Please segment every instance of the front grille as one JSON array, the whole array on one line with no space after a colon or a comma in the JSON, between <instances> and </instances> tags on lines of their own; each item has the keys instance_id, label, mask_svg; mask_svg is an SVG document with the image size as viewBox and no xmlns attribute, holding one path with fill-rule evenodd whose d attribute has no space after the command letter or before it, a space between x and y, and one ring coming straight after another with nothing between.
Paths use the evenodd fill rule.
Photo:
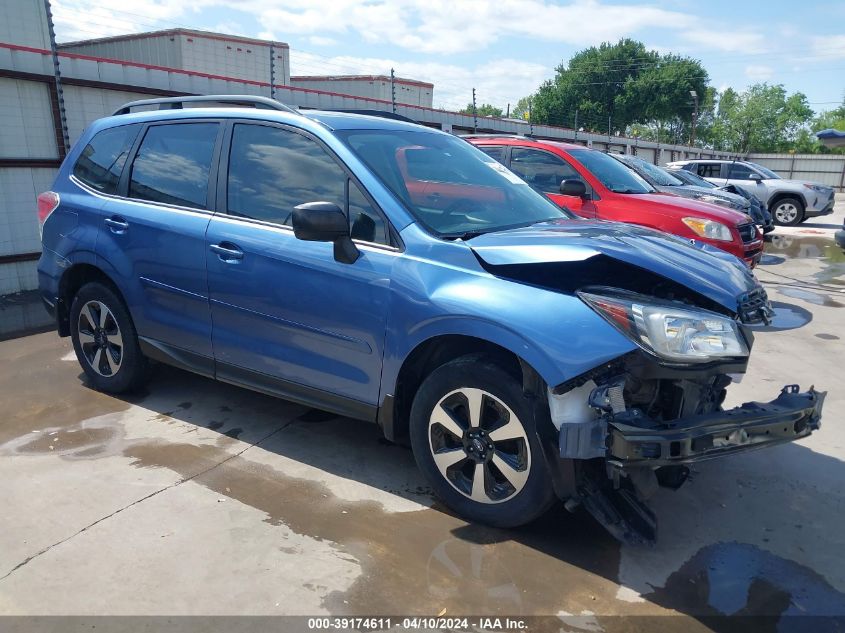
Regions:
<instances>
[{"instance_id":1,"label":"front grille","mask_svg":"<svg viewBox=\"0 0 845 633\"><path fill-rule=\"evenodd\" d=\"M755 240L757 236L757 230L755 224L745 224L737 227L741 238L744 243L747 243Z\"/></svg>"},{"instance_id":2,"label":"front grille","mask_svg":"<svg viewBox=\"0 0 845 633\"><path fill-rule=\"evenodd\" d=\"M740 319L743 323L756 323L763 322L768 323L775 314L768 299L766 292L761 286L753 290L738 298L738 312Z\"/></svg>"}]
</instances>

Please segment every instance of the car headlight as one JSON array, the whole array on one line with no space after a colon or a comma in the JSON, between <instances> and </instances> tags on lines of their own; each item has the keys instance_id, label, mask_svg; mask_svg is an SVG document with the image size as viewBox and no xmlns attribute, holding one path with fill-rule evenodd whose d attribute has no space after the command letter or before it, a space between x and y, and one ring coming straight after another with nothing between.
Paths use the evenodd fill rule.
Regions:
<instances>
[{"instance_id":1,"label":"car headlight","mask_svg":"<svg viewBox=\"0 0 845 633\"><path fill-rule=\"evenodd\" d=\"M686 217L681 220L692 230L701 237L722 241L732 241L733 237L729 228L725 225L715 221L704 218L690 217Z\"/></svg>"},{"instance_id":2,"label":"car headlight","mask_svg":"<svg viewBox=\"0 0 845 633\"><path fill-rule=\"evenodd\" d=\"M749 349L734 320L719 314L699 309L692 309L669 303L662 303L652 298L622 291L615 294L611 288L607 294L595 294L591 292L578 292L579 297L615 327L645 350L670 363L701 363L748 356Z\"/></svg>"},{"instance_id":3,"label":"car headlight","mask_svg":"<svg viewBox=\"0 0 845 633\"><path fill-rule=\"evenodd\" d=\"M822 193L826 192L829 188L824 186L812 184L813 183L804 183L805 187L814 191L818 193Z\"/></svg>"}]
</instances>

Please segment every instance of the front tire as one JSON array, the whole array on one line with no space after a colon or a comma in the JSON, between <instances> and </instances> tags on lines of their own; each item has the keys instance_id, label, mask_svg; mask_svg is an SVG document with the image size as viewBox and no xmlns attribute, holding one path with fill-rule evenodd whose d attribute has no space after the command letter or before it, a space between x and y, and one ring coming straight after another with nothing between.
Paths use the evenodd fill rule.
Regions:
<instances>
[{"instance_id":1,"label":"front tire","mask_svg":"<svg viewBox=\"0 0 845 633\"><path fill-rule=\"evenodd\" d=\"M795 226L801 223L804 219L804 205L800 199L792 197L786 197L778 200L772 207L771 212L775 224L782 226Z\"/></svg>"},{"instance_id":2,"label":"front tire","mask_svg":"<svg viewBox=\"0 0 845 633\"><path fill-rule=\"evenodd\" d=\"M417 464L439 498L464 518L497 527L514 527L530 522L548 509L555 499L550 477L534 426L534 402L524 396L521 383L488 358L474 355L462 357L445 364L434 371L424 380L413 402L410 420L410 439Z\"/></svg>"},{"instance_id":3,"label":"front tire","mask_svg":"<svg viewBox=\"0 0 845 633\"><path fill-rule=\"evenodd\" d=\"M122 300L113 289L101 283L92 282L84 285L73 299L70 314L71 338L77 358L89 381L95 389L110 393L123 393L139 388L147 378L148 362L141 352L133 322Z\"/></svg>"}]
</instances>

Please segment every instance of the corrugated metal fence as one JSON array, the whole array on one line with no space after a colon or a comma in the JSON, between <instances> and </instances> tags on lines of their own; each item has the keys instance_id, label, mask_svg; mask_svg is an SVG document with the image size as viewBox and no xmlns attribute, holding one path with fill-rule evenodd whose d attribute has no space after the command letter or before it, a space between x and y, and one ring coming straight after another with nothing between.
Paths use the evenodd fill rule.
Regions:
<instances>
[{"instance_id":1,"label":"corrugated metal fence","mask_svg":"<svg viewBox=\"0 0 845 633\"><path fill-rule=\"evenodd\" d=\"M845 155L803 154L786 154L748 154L748 160L764 166L776 172L784 178L812 181L833 186L840 192L845 191Z\"/></svg>"}]
</instances>

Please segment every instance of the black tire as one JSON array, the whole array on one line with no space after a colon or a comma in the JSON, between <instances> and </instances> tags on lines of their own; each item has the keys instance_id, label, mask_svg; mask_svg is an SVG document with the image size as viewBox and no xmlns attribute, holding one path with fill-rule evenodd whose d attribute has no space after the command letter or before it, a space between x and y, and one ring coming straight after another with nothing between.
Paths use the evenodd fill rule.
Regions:
<instances>
[{"instance_id":1,"label":"black tire","mask_svg":"<svg viewBox=\"0 0 845 633\"><path fill-rule=\"evenodd\" d=\"M774 223L780 226L796 226L805 220L805 208L803 203L800 199L793 197L785 197L777 200L772 206L770 210Z\"/></svg>"},{"instance_id":2,"label":"black tire","mask_svg":"<svg viewBox=\"0 0 845 633\"><path fill-rule=\"evenodd\" d=\"M70 312L70 327L72 343L78 360L90 383L97 390L115 394L133 391L141 387L148 377L148 362L140 350L136 330L124 302L112 288L101 283L91 282L82 286L73 299ZM108 311L101 324L102 306ZM95 369L95 364L99 367L99 371Z\"/></svg>"},{"instance_id":3,"label":"black tire","mask_svg":"<svg viewBox=\"0 0 845 633\"><path fill-rule=\"evenodd\" d=\"M546 511L555 500L551 479L534 426L534 403L524 396L521 383L490 358L478 355L460 357L439 367L424 380L413 401L410 418L410 439L416 462L438 497L461 516L469 520L503 528L515 527L532 521ZM456 430L463 430L462 440L431 419L437 406L438 416L448 410L453 411L452 421L466 417L467 393L477 397L479 390L487 393L477 400L479 404L478 426L457 424ZM524 438L493 440L496 435L511 435L518 428L510 425L504 434L503 420L514 421L511 412L524 432ZM472 499L473 484L479 463L484 474L479 481L484 481L482 502ZM455 455L446 458L460 460L442 472L435 461L435 451L439 455ZM517 489L498 466L504 457L506 465L517 465L510 473L521 487ZM467 435L478 430L487 432L476 445ZM485 443L483 458L477 448Z\"/></svg>"}]
</instances>

